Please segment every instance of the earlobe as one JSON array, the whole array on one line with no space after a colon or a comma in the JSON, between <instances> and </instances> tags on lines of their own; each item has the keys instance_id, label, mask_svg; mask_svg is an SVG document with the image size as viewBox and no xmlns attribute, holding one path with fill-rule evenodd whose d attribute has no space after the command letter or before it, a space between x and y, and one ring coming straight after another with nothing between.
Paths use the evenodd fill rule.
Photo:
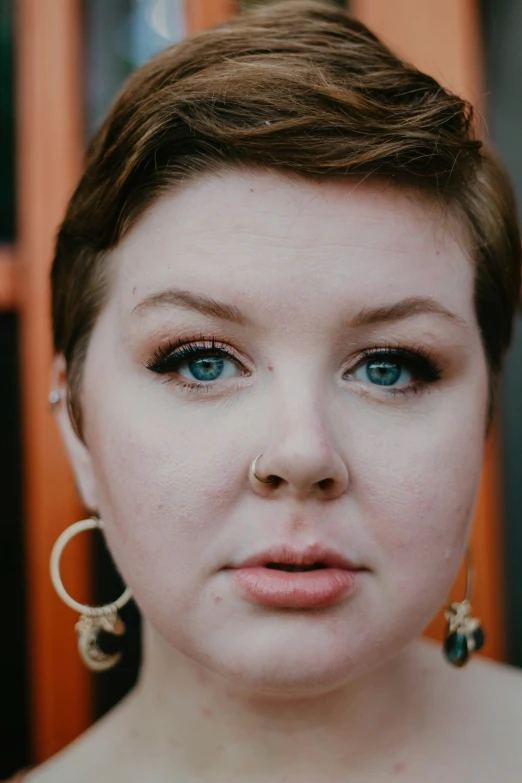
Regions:
<instances>
[{"instance_id":1,"label":"earlobe","mask_svg":"<svg viewBox=\"0 0 522 783\"><path fill-rule=\"evenodd\" d=\"M90 453L86 445L79 436L71 420L67 402L67 394L68 390L65 358L60 354L53 360L52 377L52 390L49 397L52 407L54 416L58 425L76 480L76 485L84 505L90 511L98 511L98 503L96 483Z\"/></svg>"}]
</instances>

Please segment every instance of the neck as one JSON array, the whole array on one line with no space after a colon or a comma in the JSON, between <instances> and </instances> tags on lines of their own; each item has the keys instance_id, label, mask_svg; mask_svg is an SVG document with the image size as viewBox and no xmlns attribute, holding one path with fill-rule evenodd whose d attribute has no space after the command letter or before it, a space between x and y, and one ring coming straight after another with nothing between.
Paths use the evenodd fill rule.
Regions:
<instances>
[{"instance_id":1,"label":"neck","mask_svg":"<svg viewBox=\"0 0 522 783\"><path fill-rule=\"evenodd\" d=\"M220 780L235 783L285 779L285 771L292 770L292 778L309 780L336 779L349 769L356 774L382 768L383 760L400 766L397 748L404 750L418 742L419 727L426 728L426 714L430 700L426 698L426 687L432 678L425 676L433 661L433 652L426 643L416 642L375 670L335 690L311 696L292 697L248 691L233 684L174 650L148 624L144 623L144 653L139 682L127 701L124 712L126 731L132 733L134 755L147 766L149 779Z\"/></svg>"}]
</instances>

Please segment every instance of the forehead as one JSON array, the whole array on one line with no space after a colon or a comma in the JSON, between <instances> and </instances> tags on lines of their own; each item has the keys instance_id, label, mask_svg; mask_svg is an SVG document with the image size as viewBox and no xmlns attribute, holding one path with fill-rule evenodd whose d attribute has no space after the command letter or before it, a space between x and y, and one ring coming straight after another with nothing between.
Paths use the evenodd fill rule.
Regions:
<instances>
[{"instance_id":1,"label":"forehead","mask_svg":"<svg viewBox=\"0 0 522 783\"><path fill-rule=\"evenodd\" d=\"M419 197L404 189L375 180L312 181L290 178L274 172L240 171L213 175L196 181L163 197L145 214L113 252L114 276L113 293L126 313L144 297L173 286L230 300L231 294L239 296L244 305L295 308L346 306L364 299L370 304L418 295L437 297L448 306L463 311L471 309L474 271L459 232L428 197Z\"/></svg>"}]
</instances>

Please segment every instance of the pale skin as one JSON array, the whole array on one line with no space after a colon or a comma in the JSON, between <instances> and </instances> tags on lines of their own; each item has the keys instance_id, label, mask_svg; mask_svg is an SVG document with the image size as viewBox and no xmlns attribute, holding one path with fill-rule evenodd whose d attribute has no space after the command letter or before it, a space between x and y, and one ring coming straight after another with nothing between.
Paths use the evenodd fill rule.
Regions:
<instances>
[{"instance_id":1,"label":"pale skin","mask_svg":"<svg viewBox=\"0 0 522 783\"><path fill-rule=\"evenodd\" d=\"M62 403L56 413L84 503L104 520L107 541L121 575L134 594L144 618L143 664L138 685L116 708L67 749L29 775L28 783L77 781L214 783L411 781L520 782L522 722L521 675L507 667L474 659L464 670L452 669L435 646L417 639L446 598L463 557L473 518L483 457L487 394L487 368L473 305L474 271L463 234L427 200L375 181L305 182L269 172L240 171L209 176L163 198L140 220L107 259L114 269L108 300L94 328L86 360L82 400L85 443L76 436ZM235 593L225 567L278 542L331 545L366 568L355 592L337 605L320 611L258 607ZM213 381L203 380L190 356L165 375L150 369L160 347L166 356L180 339L203 347L214 338ZM241 311L242 324L183 305L172 289L211 298ZM430 365L408 364L403 355L388 356L387 385L376 383L364 351L426 352ZM248 470L259 452L258 472L279 476L277 485L260 484ZM65 392L64 359L55 358L54 385ZM418 307L392 312L388 308L415 298ZM198 382L210 388L181 388Z\"/></svg>"}]
</instances>

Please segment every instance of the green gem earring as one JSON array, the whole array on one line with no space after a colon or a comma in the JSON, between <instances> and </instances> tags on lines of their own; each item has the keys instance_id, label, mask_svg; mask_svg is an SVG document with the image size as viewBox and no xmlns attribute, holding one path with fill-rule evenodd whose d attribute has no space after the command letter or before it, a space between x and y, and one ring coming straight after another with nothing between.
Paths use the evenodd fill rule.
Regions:
<instances>
[{"instance_id":1,"label":"green gem earring","mask_svg":"<svg viewBox=\"0 0 522 783\"><path fill-rule=\"evenodd\" d=\"M468 661L472 653L481 649L485 641L485 636L479 620L473 617L470 601L472 577L473 573L469 548L466 552L466 565L467 569L466 582L466 594L464 600L460 602L449 602L445 612L445 617L448 622L443 647L444 656L449 663L458 667L464 666Z\"/></svg>"}]
</instances>

